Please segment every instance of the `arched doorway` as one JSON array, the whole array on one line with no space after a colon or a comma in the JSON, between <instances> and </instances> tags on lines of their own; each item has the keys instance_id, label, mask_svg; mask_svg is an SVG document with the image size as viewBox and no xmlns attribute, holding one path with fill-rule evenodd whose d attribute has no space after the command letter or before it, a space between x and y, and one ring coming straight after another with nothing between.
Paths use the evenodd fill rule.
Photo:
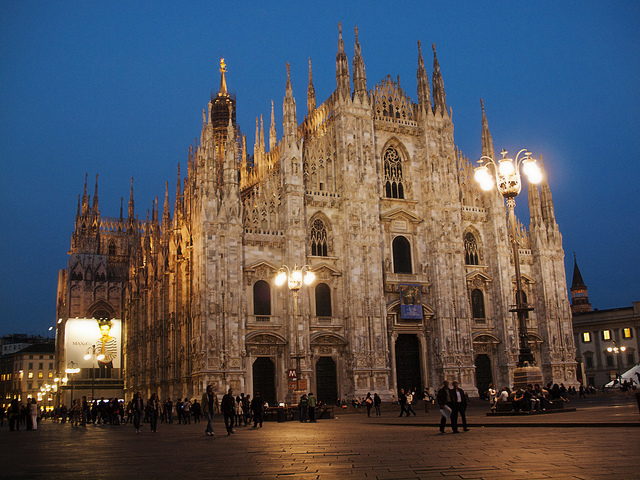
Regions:
<instances>
[{"instance_id":1,"label":"arched doorway","mask_svg":"<svg viewBox=\"0 0 640 480\"><path fill-rule=\"evenodd\" d=\"M493 383L492 376L491 360L488 355L484 354L477 355L475 360L476 372L476 384L478 391L480 395L487 391L490 383Z\"/></svg>"},{"instance_id":2,"label":"arched doorway","mask_svg":"<svg viewBox=\"0 0 640 480\"><path fill-rule=\"evenodd\" d=\"M395 348L397 389L415 389L417 393L422 393L422 380L420 368L420 342L417 335L413 334L400 334L396 341Z\"/></svg>"},{"instance_id":3,"label":"arched doorway","mask_svg":"<svg viewBox=\"0 0 640 480\"><path fill-rule=\"evenodd\" d=\"M337 371L336 364L332 357L320 357L316 364L316 385L317 389L316 396L317 400L327 404L334 405L338 397L337 378Z\"/></svg>"},{"instance_id":4,"label":"arched doorway","mask_svg":"<svg viewBox=\"0 0 640 480\"><path fill-rule=\"evenodd\" d=\"M255 398L256 392L260 392L262 399L267 402L271 406L275 405L276 401L275 374L275 366L272 360L268 357L257 357L252 366L253 380L253 395Z\"/></svg>"}]
</instances>

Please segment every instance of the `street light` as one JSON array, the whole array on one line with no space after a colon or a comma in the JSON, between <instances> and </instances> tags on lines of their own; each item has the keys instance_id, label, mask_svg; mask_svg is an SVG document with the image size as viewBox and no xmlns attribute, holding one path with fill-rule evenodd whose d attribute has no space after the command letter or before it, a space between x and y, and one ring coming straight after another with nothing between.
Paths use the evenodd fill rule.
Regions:
<instances>
[{"instance_id":1,"label":"street light","mask_svg":"<svg viewBox=\"0 0 640 480\"><path fill-rule=\"evenodd\" d=\"M276 285L280 287L286 282L288 282L288 288L293 292L294 300L295 340L295 354L293 356L296 360L296 392L299 392L300 366L300 359L302 355L299 348L298 301L298 295L303 283L308 286L312 284L315 279L315 274L311 271L309 266L305 265L299 268L295 264L293 270L284 264L279 270L275 279Z\"/></svg>"},{"instance_id":2,"label":"street light","mask_svg":"<svg viewBox=\"0 0 640 480\"><path fill-rule=\"evenodd\" d=\"M94 399L95 381L95 360L103 360L106 356L102 353L96 354L96 345L92 345L91 347L88 347L86 355L84 357L85 360L93 359L92 376L92 392L91 401L95 400Z\"/></svg>"},{"instance_id":3,"label":"street light","mask_svg":"<svg viewBox=\"0 0 640 480\"><path fill-rule=\"evenodd\" d=\"M526 149L520 150L514 160L506 156L508 152L502 149L502 158L497 162L489 156L482 156L477 162L481 165L475 168L474 177L484 191L492 190L495 181L499 192L506 201L509 213L510 229L510 236L516 275L516 306L509 311L517 313L519 333L519 353L517 367L514 372L514 388L526 387L527 383L542 383L542 373L539 367L535 367L535 360L530 348L526 322L526 313L534 309L523 302L519 256L519 250L516 236L515 197L520 193L522 185L520 173L520 165L530 183L537 184L542 180L542 174L535 160L531 158L531 153ZM493 170L489 170L488 165L493 165ZM519 156L524 153L524 158Z\"/></svg>"},{"instance_id":4,"label":"street light","mask_svg":"<svg viewBox=\"0 0 640 480\"><path fill-rule=\"evenodd\" d=\"M614 353L616 357L617 369L617 377L619 384L620 387L622 383L622 379L620 373L620 359L619 354L626 351L626 347L624 346L619 347L616 345L616 341L614 339L613 343L613 347L608 347L607 350L610 353Z\"/></svg>"},{"instance_id":5,"label":"street light","mask_svg":"<svg viewBox=\"0 0 640 480\"><path fill-rule=\"evenodd\" d=\"M70 362L69 362L65 371L68 375L72 375L80 372L80 368L72 361ZM71 385L71 405L73 402L73 381L72 383L70 379L69 382ZM65 380L64 378L63 381Z\"/></svg>"}]
</instances>

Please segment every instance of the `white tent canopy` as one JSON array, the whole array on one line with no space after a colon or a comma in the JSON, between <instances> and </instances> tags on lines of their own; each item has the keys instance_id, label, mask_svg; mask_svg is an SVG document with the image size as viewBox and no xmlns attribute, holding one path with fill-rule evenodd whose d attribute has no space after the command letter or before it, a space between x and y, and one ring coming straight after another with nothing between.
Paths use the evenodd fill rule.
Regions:
<instances>
[{"instance_id":1,"label":"white tent canopy","mask_svg":"<svg viewBox=\"0 0 640 480\"><path fill-rule=\"evenodd\" d=\"M638 364L621 375L621 384L626 380L631 381L636 384L640 384L640 364ZM618 385L614 380L604 385L608 388L615 386L614 384Z\"/></svg>"}]
</instances>

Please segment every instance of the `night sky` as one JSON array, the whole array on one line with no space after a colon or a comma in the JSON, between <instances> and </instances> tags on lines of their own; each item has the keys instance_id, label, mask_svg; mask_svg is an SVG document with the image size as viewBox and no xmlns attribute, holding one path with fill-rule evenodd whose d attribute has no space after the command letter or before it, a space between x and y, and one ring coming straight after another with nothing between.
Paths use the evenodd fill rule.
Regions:
<instances>
[{"instance_id":1,"label":"night sky","mask_svg":"<svg viewBox=\"0 0 640 480\"><path fill-rule=\"evenodd\" d=\"M637 191L640 177L640 3L636 1L526 2L409 2L347 1L301 2L209 2L4 1L0 5L0 151L2 166L0 222L0 335L15 333L44 334L56 321L56 291L58 270L66 267L79 195L87 172L91 196L98 173L101 216L118 217L122 196L126 207L133 176L136 213L144 220L156 195L162 204L167 180L173 207L178 162L186 169L188 149L202 130L202 111L219 85L219 59L226 58L228 88L237 94L237 119L252 152L256 117L263 113L268 133L271 99L275 103L278 138L282 136L282 104L289 61L299 123L306 113L309 56L318 105L336 88L335 71L339 21L352 74L354 28L357 24L369 90L389 73L416 102L417 40L421 41L430 81L433 59L430 45L435 42L449 105L453 110L455 144L473 161L481 155L481 97L484 103L496 152L504 148L514 154L525 147L543 158L563 239L567 280L571 284L574 250L594 308L627 307L640 299L640 196ZM517 200L517 214L528 224L525 191Z\"/></svg>"}]
</instances>

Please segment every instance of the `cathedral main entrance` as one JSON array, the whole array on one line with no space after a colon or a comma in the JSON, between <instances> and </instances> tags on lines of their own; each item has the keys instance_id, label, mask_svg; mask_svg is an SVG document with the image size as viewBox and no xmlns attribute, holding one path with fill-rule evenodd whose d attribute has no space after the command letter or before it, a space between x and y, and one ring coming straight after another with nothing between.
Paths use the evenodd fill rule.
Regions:
<instances>
[{"instance_id":1,"label":"cathedral main entrance","mask_svg":"<svg viewBox=\"0 0 640 480\"><path fill-rule=\"evenodd\" d=\"M420 366L420 342L417 335L413 334L400 334L396 341L395 348L397 389L415 389L416 392L421 395L422 389L422 380Z\"/></svg>"},{"instance_id":2,"label":"cathedral main entrance","mask_svg":"<svg viewBox=\"0 0 640 480\"><path fill-rule=\"evenodd\" d=\"M274 406L276 402L275 369L275 366L270 357L257 357L252 366L253 380L253 396L256 397L256 392L260 392L261 396L264 401L268 402L269 406Z\"/></svg>"},{"instance_id":3,"label":"cathedral main entrance","mask_svg":"<svg viewBox=\"0 0 640 480\"><path fill-rule=\"evenodd\" d=\"M317 389L316 396L317 400L327 404L334 405L338 397L337 380L337 371L336 364L332 357L321 357L316 364L316 385Z\"/></svg>"},{"instance_id":4,"label":"cathedral main entrance","mask_svg":"<svg viewBox=\"0 0 640 480\"><path fill-rule=\"evenodd\" d=\"M482 394L487 391L490 383L493 383L492 376L491 360L488 355L484 354L477 355L475 360L476 372L476 385L480 394Z\"/></svg>"}]
</instances>

